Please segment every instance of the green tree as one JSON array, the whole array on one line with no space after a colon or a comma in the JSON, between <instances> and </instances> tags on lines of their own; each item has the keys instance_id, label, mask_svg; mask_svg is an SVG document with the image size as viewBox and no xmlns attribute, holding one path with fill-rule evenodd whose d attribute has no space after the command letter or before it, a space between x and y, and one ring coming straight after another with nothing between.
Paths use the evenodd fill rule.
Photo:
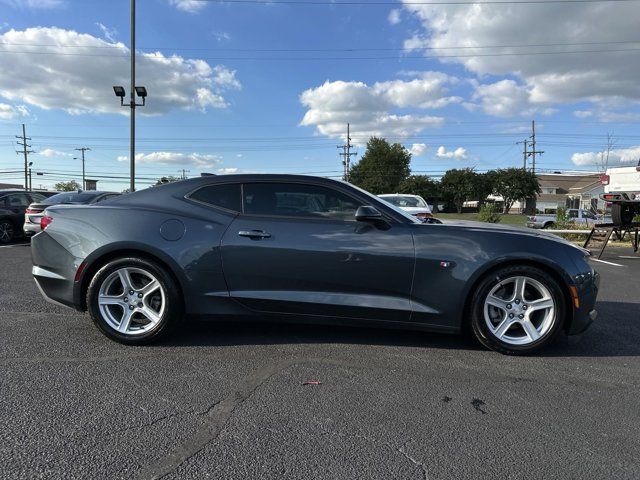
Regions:
<instances>
[{"instance_id":1,"label":"green tree","mask_svg":"<svg viewBox=\"0 0 640 480\"><path fill-rule=\"evenodd\" d=\"M473 180L473 190L471 198L478 201L479 210L486 202L487 197L495 192L497 177L496 171L492 170L481 174L476 174Z\"/></svg>"},{"instance_id":2,"label":"green tree","mask_svg":"<svg viewBox=\"0 0 640 480\"><path fill-rule=\"evenodd\" d=\"M64 182L64 181L56 183L53 188L57 191L66 192L73 191L77 191L81 189L81 186L77 181L73 180L69 180L71 181Z\"/></svg>"},{"instance_id":3,"label":"green tree","mask_svg":"<svg viewBox=\"0 0 640 480\"><path fill-rule=\"evenodd\" d=\"M454 203L458 212L461 213L464 203L473 197L477 174L472 168L466 168L462 169L453 169L446 171L441 180L441 187L443 195L445 199Z\"/></svg>"},{"instance_id":4,"label":"green tree","mask_svg":"<svg viewBox=\"0 0 640 480\"><path fill-rule=\"evenodd\" d=\"M358 163L350 171L350 182L374 194L395 193L399 191L401 183L409 177L410 171L411 154L399 143L391 144L384 139L372 137L367 144L367 149Z\"/></svg>"},{"instance_id":5,"label":"green tree","mask_svg":"<svg viewBox=\"0 0 640 480\"><path fill-rule=\"evenodd\" d=\"M436 199L441 196L440 185L437 181L431 180L427 175L412 175L401 182L398 192L408 194L418 195L426 199L431 198Z\"/></svg>"},{"instance_id":6,"label":"green tree","mask_svg":"<svg viewBox=\"0 0 640 480\"><path fill-rule=\"evenodd\" d=\"M508 213L515 201L534 197L542 191L535 173L518 168L508 168L502 169L496 171L496 180L495 193L503 197L504 203L504 213Z\"/></svg>"},{"instance_id":7,"label":"green tree","mask_svg":"<svg viewBox=\"0 0 640 480\"><path fill-rule=\"evenodd\" d=\"M170 183L182 180L182 178L177 176L169 175L170 176L165 176L158 179L155 185L156 186L162 185L168 183Z\"/></svg>"}]
</instances>

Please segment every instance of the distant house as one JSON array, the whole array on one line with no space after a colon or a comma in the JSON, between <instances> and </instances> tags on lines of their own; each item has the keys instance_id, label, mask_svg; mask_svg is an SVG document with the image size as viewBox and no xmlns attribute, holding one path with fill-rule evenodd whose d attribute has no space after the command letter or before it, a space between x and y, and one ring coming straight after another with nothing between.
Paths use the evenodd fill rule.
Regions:
<instances>
[{"instance_id":1,"label":"distant house","mask_svg":"<svg viewBox=\"0 0 640 480\"><path fill-rule=\"evenodd\" d=\"M604 202L599 199L599 194L604 192L604 187L600 182L600 175L596 173L579 174L571 173L556 173L552 174L538 174L539 183L542 191L536 198L536 212L541 213L555 213L559 207L578 208L603 212L605 208ZM523 213L523 202L516 201L511 208L511 213ZM486 200L498 203L503 202L502 196L490 195ZM474 201L465 202L464 207L475 208L478 202Z\"/></svg>"},{"instance_id":2,"label":"distant house","mask_svg":"<svg viewBox=\"0 0 640 480\"><path fill-rule=\"evenodd\" d=\"M604 193L604 186L600 183L600 174L595 173L591 174L542 174L538 175L539 180L542 193L537 196L536 203L536 210L541 213L555 213L558 207L579 208L604 211L606 205L599 198L599 194Z\"/></svg>"}]
</instances>

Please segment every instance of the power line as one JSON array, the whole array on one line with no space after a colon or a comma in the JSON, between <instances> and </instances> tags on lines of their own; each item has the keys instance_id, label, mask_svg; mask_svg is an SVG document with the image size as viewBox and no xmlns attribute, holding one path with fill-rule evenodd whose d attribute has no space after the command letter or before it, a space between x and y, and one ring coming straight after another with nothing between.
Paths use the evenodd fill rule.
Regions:
<instances>
[{"instance_id":1,"label":"power line","mask_svg":"<svg viewBox=\"0 0 640 480\"><path fill-rule=\"evenodd\" d=\"M334 60L398 60L454 58L496 57L519 56L562 55L586 54L609 53L627 53L640 51L640 48L630 48L626 49L610 49L588 50L562 51L522 52L512 52L472 54L432 55L408 56L379 56L357 57L352 56L332 57L327 56L323 57L250 57L246 56L240 57L221 56L213 57L200 57L199 60L226 61L241 61L245 60L254 61L311 61ZM129 59L129 55L113 55L107 54L85 53L45 52L28 51L0 50L0 54L44 55L67 56L96 57L107 57ZM157 57L147 55L147 59L152 60ZM640 0L628 0L631 1L640 1Z\"/></svg>"},{"instance_id":2,"label":"power line","mask_svg":"<svg viewBox=\"0 0 640 480\"><path fill-rule=\"evenodd\" d=\"M305 0L191 0L197 2L201 2L221 4L270 5L309 5L352 6L356 5L377 6L386 6L390 5L399 6L398 2L392 1L376 1L372 2L364 1L347 1ZM488 0L486 1L403 1L401 5L470 5L493 4L548 4L561 3L578 4L601 3L623 3L632 2L638 0L523 0L519 1L515 0Z\"/></svg>"}]
</instances>

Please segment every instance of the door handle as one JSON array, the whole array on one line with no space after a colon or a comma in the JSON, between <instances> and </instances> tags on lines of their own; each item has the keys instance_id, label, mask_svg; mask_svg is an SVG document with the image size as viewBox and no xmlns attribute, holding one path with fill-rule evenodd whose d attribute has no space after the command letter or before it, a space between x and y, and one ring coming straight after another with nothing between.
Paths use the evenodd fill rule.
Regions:
<instances>
[{"instance_id":1,"label":"door handle","mask_svg":"<svg viewBox=\"0 0 640 480\"><path fill-rule=\"evenodd\" d=\"M242 237L246 237L254 239L258 239L269 238L272 236L268 233L261 230L252 230L250 231L240 231L239 230L238 235Z\"/></svg>"}]
</instances>

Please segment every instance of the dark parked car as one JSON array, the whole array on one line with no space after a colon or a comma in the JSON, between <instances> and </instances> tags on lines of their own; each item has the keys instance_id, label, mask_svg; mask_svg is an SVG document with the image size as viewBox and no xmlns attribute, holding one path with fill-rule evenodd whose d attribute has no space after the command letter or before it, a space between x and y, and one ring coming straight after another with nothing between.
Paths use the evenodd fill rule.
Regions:
<instances>
[{"instance_id":1,"label":"dark parked car","mask_svg":"<svg viewBox=\"0 0 640 480\"><path fill-rule=\"evenodd\" d=\"M46 199L48 195L57 192L29 192L22 190L0 190L0 243L7 243L13 240L16 236L22 235L25 212L29 204L35 201L42 201Z\"/></svg>"},{"instance_id":2,"label":"dark parked car","mask_svg":"<svg viewBox=\"0 0 640 480\"><path fill-rule=\"evenodd\" d=\"M374 196L347 183L314 177L278 175L227 175L191 179L137 192L93 206L52 206L43 219L46 229L32 239L33 275L43 294L49 299L90 313L97 327L111 339L132 345L153 341L186 318L222 319L255 317L340 324L370 325L456 333L469 328L485 346L506 353L527 353L542 347L560 333L577 334L583 332L593 320L599 278L585 258L588 252L558 238L538 231L469 222L426 224Z\"/></svg>"},{"instance_id":3,"label":"dark parked car","mask_svg":"<svg viewBox=\"0 0 640 480\"><path fill-rule=\"evenodd\" d=\"M115 192L95 191L75 191L71 192L62 192L30 204L25 212L24 219L24 232L26 236L31 236L41 231L41 220L44 214L44 210L52 205L63 204L80 205L97 203L114 197L121 194Z\"/></svg>"}]
</instances>

